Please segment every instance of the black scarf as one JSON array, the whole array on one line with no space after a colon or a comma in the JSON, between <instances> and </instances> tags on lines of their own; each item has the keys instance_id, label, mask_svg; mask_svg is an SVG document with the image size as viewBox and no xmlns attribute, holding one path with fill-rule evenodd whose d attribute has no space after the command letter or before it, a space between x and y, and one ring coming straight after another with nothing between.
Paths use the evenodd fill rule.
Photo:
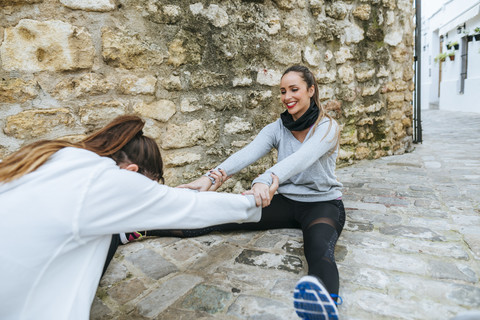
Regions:
<instances>
[{"instance_id":1,"label":"black scarf","mask_svg":"<svg viewBox=\"0 0 480 320\"><path fill-rule=\"evenodd\" d=\"M318 117L319 109L315 102L314 103L313 98L310 105L307 110L300 118L294 121L292 115L288 113L288 110L284 111L280 116L284 126L291 131L301 131L309 127L314 124Z\"/></svg>"}]
</instances>

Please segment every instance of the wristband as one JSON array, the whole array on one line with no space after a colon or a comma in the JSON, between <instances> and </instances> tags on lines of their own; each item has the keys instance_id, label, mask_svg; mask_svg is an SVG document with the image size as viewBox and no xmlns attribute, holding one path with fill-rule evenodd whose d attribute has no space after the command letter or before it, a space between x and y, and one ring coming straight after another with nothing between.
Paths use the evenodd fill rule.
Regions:
<instances>
[{"instance_id":1,"label":"wristband","mask_svg":"<svg viewBox=\"0 0 480 320\"><path fill-rule=\"evenodd\" d=\"M211 181L211 182L213 186L216 182L214 178L210 175L210 172L209 172L204 175L204 176L208 177Z\"/></svg>"}]
</instances>

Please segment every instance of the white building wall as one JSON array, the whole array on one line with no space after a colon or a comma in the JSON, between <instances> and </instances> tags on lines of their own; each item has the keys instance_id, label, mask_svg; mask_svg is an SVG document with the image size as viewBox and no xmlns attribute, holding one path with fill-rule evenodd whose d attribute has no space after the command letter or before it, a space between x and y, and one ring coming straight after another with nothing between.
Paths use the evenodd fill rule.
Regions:
<instances>
[{"instance_id":1,"label":"white building wall","mask_svg":"<svg viewBox=\"0 0 480 320\"><path fill-rule=\"evenodd\" d=\"M437 108L447 110L476 112L480 113L480 41L471 40L468 44L467 75L464 88L464 93L460 93L461 65L462 39L467 31L472 35L475 27L480 27L480 0L452 0L445 3L441 9L434 13L431 17L422 19L422 77L421 81L422 93L422 109ZM441 52L455 51L455 61L450 61L448 57L444 62L434 62L434 58ZM446 43L458 41L460 48L456 50L446 48ZM440 48L440 39L443 35L443 46ZM462 26L462 33L457 32L458 26ZM439 86L439 77L442 78Z\"/></svg>"}]
</instances>

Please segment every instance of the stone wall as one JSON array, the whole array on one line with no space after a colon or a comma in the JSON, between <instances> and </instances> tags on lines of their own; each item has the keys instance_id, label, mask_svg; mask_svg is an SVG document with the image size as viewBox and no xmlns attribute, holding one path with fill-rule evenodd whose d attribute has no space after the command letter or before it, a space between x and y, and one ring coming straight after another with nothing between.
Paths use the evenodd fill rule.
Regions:
<instances>
[{"instance_id":1,"label":"stone wall","mask_svg":"<svg viewBox=\"0 0 480 320\"><path fill-rule=\"evenodd\" d=\"M230 0L226 1L144 0L0 0L0 158L26 144L41 138L67 137L75 139L91 132L121 113L136 113L147 119L146 133L158 141L165 161L167 183L173 185L193 179L251 141L263 126L275 120L283 109L280 103L278 85L281 74L289 65L299 63L309 66L317 76L321 100L342 125L339 166L356 160L403 153L411 147L413 72L413 15L412 0ZM276 154L272 152L226 185L227 189L240 190L248 186L251 179L273 163Z\"/></svg>"}]
</instances>

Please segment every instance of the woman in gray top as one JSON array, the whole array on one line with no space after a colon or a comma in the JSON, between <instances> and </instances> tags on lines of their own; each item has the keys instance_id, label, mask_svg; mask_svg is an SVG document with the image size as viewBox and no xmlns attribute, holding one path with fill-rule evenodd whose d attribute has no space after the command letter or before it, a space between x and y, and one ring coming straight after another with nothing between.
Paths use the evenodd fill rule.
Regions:
<instances>
[{"instance_id":1,"label":"woman in gray top","mask_svg":"<svg viewBox=\"0 0 480 320\"><path fill-rule=\"evenodd\" d=\"M301 228L303 232L305 256L308 264L308 276L303 277L297 284L294 293L294 304L297 314L303 319L338 319L337 301L339 288L339 276L334 256L334 248L345 222L345 213L341 197L342 184L337 181L335 171L339 137L339 124L328 115L319 101L317 84L314 76L308 68L296 65L287 69L282 76L280 86L282 102L286 109L278 120L264 127L251 143L227 159L216 168L200 178L188 184L180 186L201 191L216 190L226 179L265 155L273 148L278 149L278 162L253 181L250 193L254 194L257 204L263 205L261 222L255 223L233 224L220 225L198 230L182 230L173 234L186 237L197 236L213 231L244 230L263 230L275 228ZM271 198L268 191L272 181L272 173L279 178L278 193ZM148 235L171 236L173 231L148 231Z\"/></svg>"}]
</instances>

